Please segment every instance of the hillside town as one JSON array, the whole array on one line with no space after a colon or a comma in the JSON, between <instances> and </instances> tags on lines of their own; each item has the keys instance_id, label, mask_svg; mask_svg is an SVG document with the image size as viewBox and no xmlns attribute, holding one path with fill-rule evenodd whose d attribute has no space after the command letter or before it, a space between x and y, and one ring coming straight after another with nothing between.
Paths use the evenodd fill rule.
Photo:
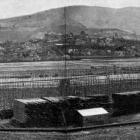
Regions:
<instances>
[{"instance_id":1,"label":"hillside town","mask_svg":"<svg viewBox=\"0 0 140 140\"><path fill-rule=\"evenodd\" d=\"M97 56L104 57L133 57L140 56L140 48L139 50L140 41L136 40L131 40L125 39L116 34L112 36L106 36L102 37L92 36L88 35L85 31L82 31L78 34L74 34L71 32L67 34L55 33L56 32L45 33L43 37L41 38L37 38L28 40L23 42L11 41L5 41L0 43L0 62L7 62L28 61L38 61L57 60L61 60L65 58L66 57L67 59L83 57L99 57Z\"/></svg>"}]
</instances>

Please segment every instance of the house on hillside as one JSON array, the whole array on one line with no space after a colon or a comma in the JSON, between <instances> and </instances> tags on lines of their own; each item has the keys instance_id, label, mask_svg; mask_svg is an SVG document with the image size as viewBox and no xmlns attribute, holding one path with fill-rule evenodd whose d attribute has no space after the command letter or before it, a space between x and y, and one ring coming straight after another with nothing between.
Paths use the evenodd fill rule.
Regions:
<instances>
[{"instance_id":1,"label":"house on hillside","mask_svg":"<svg viewBox=\"0 0 140 140\"><path fill-rule=\"evenodd\" d=\"M114 56L118 57L122 57L125 56L125 52L121 50L117 50L114 52Z\"/></svg>"},{"instance_id":2,"label":"house on hillside","mask_svg":"<svg viewBox=\"0 0 140 140\"><path fill-rule=\"evenodd\" d=\"M92 43L96 44L97 42L97 38L91 38L91 44L94 44Z\"/></svg>"}]
</instances>

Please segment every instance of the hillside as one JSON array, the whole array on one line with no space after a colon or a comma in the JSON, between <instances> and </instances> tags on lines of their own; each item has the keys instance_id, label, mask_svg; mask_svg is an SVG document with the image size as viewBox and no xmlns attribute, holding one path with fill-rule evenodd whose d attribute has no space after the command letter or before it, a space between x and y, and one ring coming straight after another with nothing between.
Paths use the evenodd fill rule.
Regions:
<instances>
[{"instance_id":1,"label":"hillside","mask_svg":"<svg viewBox=\"0 0 140 140\"><path fill-rule=\"evenodd\" d=\"M110 29L118 29L117 32L121 33L121 36L123 31L123 36L129 36L129 38L134 38L135 34L140 35L140 8L131 7L118 9L107 8L101 7L79 6L70 6L65 8L65 15L64 12L64 8L60 8L54 9L49 10L33 14L33 15L24 16L12 18L0 20L0 41L7 40L12 40L23 41L32 38L37 34L41 35L45 33L46 32L51 32L64 33L65 31L65 22L67 29L66 27L67 32L71 32L78 33L82 30L85 30L92 35L96 29L100 32L99 29L106 29L101 31L105 33L106 33L107 29L111 34L112 30ZM66 17L66 21L64 17L64 15Z\"/></svg>"}]
</instances>

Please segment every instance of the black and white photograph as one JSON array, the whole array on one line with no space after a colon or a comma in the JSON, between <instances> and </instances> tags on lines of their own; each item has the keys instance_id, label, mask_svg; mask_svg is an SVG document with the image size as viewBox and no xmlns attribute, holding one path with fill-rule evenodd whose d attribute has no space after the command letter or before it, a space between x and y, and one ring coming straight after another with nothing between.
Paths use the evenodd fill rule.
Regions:
<instances>
[{"instance_id":1,"label":"black and white photograph","mask_svg":"<svg viewBox=\"0 0 140 140\"><path fill-rule=\"evenodd\" d=\"M0 0L0 140L140 140L140 0Z\"/></svg>"}]
</instances>

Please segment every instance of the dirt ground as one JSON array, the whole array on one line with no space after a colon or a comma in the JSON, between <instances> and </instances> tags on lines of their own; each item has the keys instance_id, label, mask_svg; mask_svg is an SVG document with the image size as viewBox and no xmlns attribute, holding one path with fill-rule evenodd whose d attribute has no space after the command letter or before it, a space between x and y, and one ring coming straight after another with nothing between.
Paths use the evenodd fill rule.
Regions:
<instances>
[{"instance_id":1,"label":"dirt ground","mask_svg":"<svg viewBox=\"0 0 140 140\"><path fill-rule=\"evenodd\" d=\"M104 128L99 128L87 130L82 129L84 130L81 131L68 133L52 132L14 132L2 131L0 130L0 140L139 140L140 138L140 125L138 124L133 125L121 126L112 127ZM140 119L140 114L130 114L132 115L123 116L114 118L115 121L120 122L135 121ZM1 120L0 123L0 129L8 128L16 128L9 124L9 120Z\"/></svg>"},{"instance_id":2,"label":"dirt ground","mask_svg":"<svg viewBox=\"0 0 140 140\"><path fill-rule=\"evenodd\" d=\"M138 125L135 125L131 126L119 127L103 129L99 129L87 131L82 131L74 133L67 134L51 132L47 133L46 132L40 133L18 132L1 132L0 130L0 140L139 140L140 138L140 126Z\"/></svg>"}]
</instances>

